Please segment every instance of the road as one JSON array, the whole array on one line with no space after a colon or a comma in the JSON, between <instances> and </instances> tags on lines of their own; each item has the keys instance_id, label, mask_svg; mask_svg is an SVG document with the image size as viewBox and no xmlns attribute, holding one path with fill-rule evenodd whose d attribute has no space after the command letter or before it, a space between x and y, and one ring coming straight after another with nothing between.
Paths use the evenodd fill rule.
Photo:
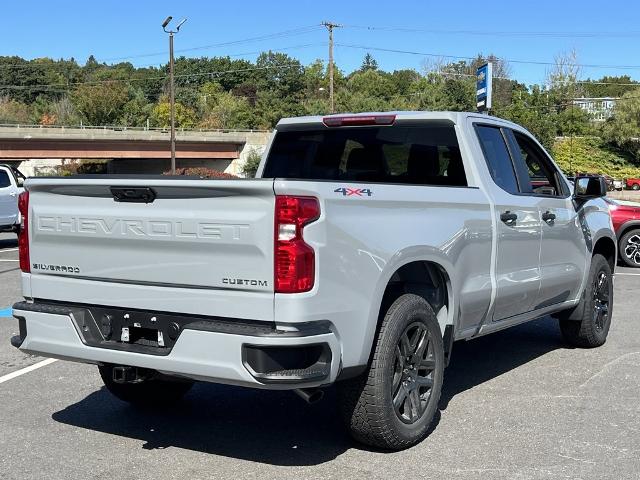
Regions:
<instances>
[{"instance_id":1,"label":"road","mask_svg":"<svg viewBox=\"0 0 640 480\"><path fill-rule=\"evenodd\" d=\"M607 345L596 350L569 349L563 342L555 320L546 318L473 341L457 343L445 377L445 386L433 433L419 445L403 452L383 453L362 448L349 439L338 420L335 395L331 390L322 402L310 407L291 394L199 383L178 406L165 410L139 411L113 398L103 387L94 366L58 361L0 383L0 477L4 480L23 479L217 479L264 478L285 479L316 478L331 479L356 478L377 479L399 478L522 479L637 479L640 466L640 330L638 294L640 271L619 267L615 282L615 311ZM0 310L20 298L16 242L10 235L0 235ZM44 360L24 355L9 345L9 337L17 332L17 322L11 318L0 318L0 378Z\"/></svg>"}]
</instances>

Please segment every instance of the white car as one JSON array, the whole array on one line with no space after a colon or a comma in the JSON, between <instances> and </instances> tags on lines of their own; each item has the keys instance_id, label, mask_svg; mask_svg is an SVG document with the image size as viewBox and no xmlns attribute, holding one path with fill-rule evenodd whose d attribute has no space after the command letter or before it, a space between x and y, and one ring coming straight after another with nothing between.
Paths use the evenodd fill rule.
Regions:
<instances>
[{"instance_id":1,"label":"white car","mask_svg":"<svg viewBox=\"0 0 640 480\"><path fill-rule=\"evenodd\" d=\"M0 165L0 231L15 231L20 223L20 215L18 209L18 195L24 191L22 184L25 178L18 170L7 165Z\"/></svg>"}]
</instances>

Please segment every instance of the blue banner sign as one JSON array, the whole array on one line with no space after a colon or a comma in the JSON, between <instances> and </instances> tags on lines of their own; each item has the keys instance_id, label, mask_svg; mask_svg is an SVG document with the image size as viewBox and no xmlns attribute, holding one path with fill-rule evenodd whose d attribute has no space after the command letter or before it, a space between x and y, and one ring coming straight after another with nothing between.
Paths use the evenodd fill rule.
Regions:
<instances>
[{"instance_id":1,"label":"blue banner sign","mask_svg":"<svg viewBox=\"0 0 640 480\"><path fill-rule=\"evenodd\" d=\"M477 79L476 96L477 108L480 113L491 109L492 95L492 63L488 62L477 69Z\"/></svg>"}]
</instances>

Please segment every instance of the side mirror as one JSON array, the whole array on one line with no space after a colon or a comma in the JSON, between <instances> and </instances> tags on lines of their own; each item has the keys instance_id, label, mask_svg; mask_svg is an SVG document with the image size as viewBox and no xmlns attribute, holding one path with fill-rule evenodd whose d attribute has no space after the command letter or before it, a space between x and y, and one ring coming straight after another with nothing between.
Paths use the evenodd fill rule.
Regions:
<instances>
[{"instance_id":1,"label":"side mirror","mask_svg":"<svg viewBox=\"0 0 640 480\"><path fill-rule=\"evenodd\" d=\"M581 200L585 200L607 196L607 187L606 180L600 176L592 176L590 177L578 177L575 179L574 198Z\"/></svg>"}]
</instances>

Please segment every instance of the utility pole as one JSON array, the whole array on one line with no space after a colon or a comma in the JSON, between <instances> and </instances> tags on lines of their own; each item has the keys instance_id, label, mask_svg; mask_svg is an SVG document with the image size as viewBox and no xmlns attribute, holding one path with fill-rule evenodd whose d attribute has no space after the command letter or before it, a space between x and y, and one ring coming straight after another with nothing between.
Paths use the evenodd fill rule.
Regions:
<instances>
[{"instance_id":1,"label":"utility pole","mask_svg":"<svg viewBox=\"0 0 640 480\"><path fill-rule=\"evenodd\" d=\"M186 18L180 21L177 26L175 31L166 29L167 25L171 22L173 16L169 16L165 20L162 25L164 31L169 34L169 66L170 88L170 139L171 161L171 171L174 176L176 172L175 131L175 96L174 73L174 34L179 32L181 26L186 22Z\"/></svg>"},{"instance_id":2,"label":"utility pole","mask_svg":"<svg viewBox=\"0 0 640 480\"><path fill-rule=\"evenodd\" d=\"M329 33L329 91L330 109L330 113L335 113L334 90L334 71L333 48L333 29L341 27L341 25L337 24L327 21L326 21L321 24L326 27Z\"/></svg>"}]
</instances>

